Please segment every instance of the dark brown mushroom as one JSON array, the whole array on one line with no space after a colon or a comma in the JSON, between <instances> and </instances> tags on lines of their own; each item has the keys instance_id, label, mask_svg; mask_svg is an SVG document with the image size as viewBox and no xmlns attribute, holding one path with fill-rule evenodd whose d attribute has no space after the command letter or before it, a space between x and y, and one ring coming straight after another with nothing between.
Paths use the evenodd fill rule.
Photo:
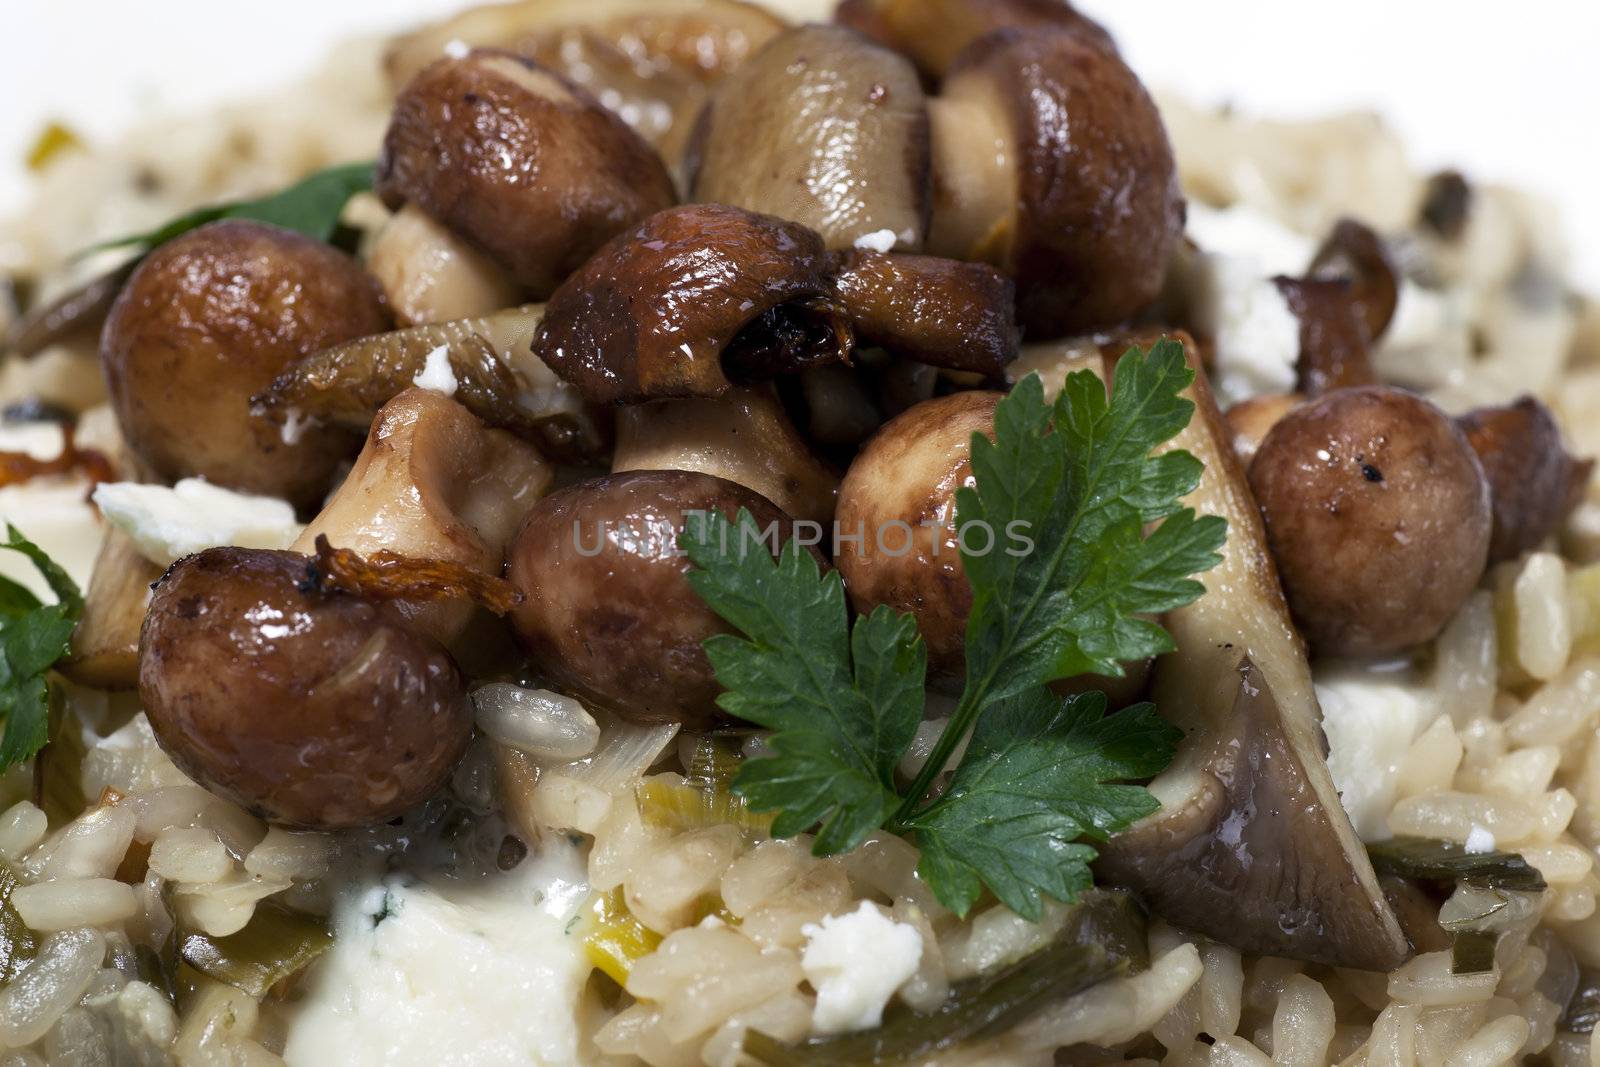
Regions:
<instances>
[{"instance_id":1,"label":"dark brown mushroom","mask_svg":"<svg viewBox=\"0 0 1600 1067\"><path fill-rule=\"evenodd\" d=\"M1273 280L1299 324L1299 351L1297 363L1297 390L1305 396L1316 397L1335 390L1375 384L1377 379L1370 357L1370 342L1361 311L1347 281L1335 279L1299 279L1279 276Z\"/></svg>"},{"instance_id":2,"label":"dark brown mushroom","mask_svg":"<svg viewBox=\"0 0 1600 1067\"><path fill-rule=\"evenodd\" d=\"M1107 30L1063 0L841 0L834 18L910 56L927 78L936 81L947 73L962 50L974 41L994 31L1007 28L1039 34L1063 29L1100 49L1115 53L1115 45Z\"/></svg>"},{"instance_id":3,"label":"dark brown mushroom","mask_svg":"<svg viewBox=\"0 0 1600 1067\"><path fill-rule=\"evenodd\" d=\"M306 556L292 553L217 547L176 563L156 588L140 641L140 698L158 742L178 766L203 786L278 825L325 830L384 822L424 800L445 783L471 737L472 714L462 674L441 645L412 631L391 611L360 598L310 589Z\"/></svg>"},{"instance_id":4,"label":"dark brown mushroom","mask_svg":"<svg viewBox=\"0 0 1600 1067\"><path fill-rule=\"evenodd\" d=\"M1136 75L1114 54L1066 31L1034 32L1011 29L989 34L962 52L930 107L935 183L929 252L992 263L1017 279L1018 319L1031 339L1048 339L1120 323L1154 300L1161 291L1168 261L1182 234L1184 211L1173 154L1158 111Z\"/></svg>"},{"instance_id":5,"label":"dark brown mushroom","mask_svg":"<svg viewBox=\"0 0 1600 1067\"><path fill-rule=\"evenodd\" d=\"M383 331L389 322L375 282L356 261L328 245L290 231L253 221L225 220L198 228L157 248L134 272L114 305L102 335L101 355L114 407L128 445L163 479L199 476L234 489L279 496L303 505L322 499L339 463L354 453L360 438L341 429L312 429L290 444L275 423L251 415L250 398L301 357L354 338Z\"/></svg>"},{"instance_id":6,"label":"dark brown mushroom","mask_svg":"<svg viewBox=\"0 0 1600 1067\"><path fill-rule=\"evenodd\" d=\"M1491 532L1490 490L1479 461L1461 430L1429 401L1388 386L1340 390L1296 408L1276 422L1249 466L1249 482L1262 511L1267 539L1298 627L1319 655L1377 657L1398 654L1437 635L1477 585L1485 568Z\"/></svg>"},{"instance_id":7,"label":"dark brown mushroom","mask_svg":"<svg viewBox=\"0 0 1600 1067\"><path fill-rule=\"evenodd\" d=\"M978 373L988 378L997 378L1018 353L1019 334L1014 315L1014 285L992 267L937 257L857 251L841 256L835 282L842 309L862 342L882 347L897 355L941 367Z\"/></svg>"},{"instance_id":8,"label":"dark brown mushroom","mask_svg":"<svg viewBox=\"0 0 1600 1067\"><path fill-rule=\"evenodd\" d=\"M579 483L551 494L529 512L508 551L508 577L526 596L511 618L518 637L550 682L638 722L679 722L701 727L716 715L715 699L720 690L702 646L706 638L730 630L691 589L685 575L691 565L677 549L677 539L690 513L716 511L732 519L741 507L748 510L762 529L775 528L779 544L793 536L792 522L775 505L744 487L709 475L682 471L636 471Z\"/></svg>"},{"instance_id":9,"label":"dark brown mushroom","mask_svg":"<svg viewBox=\"0 0 1600 1067\"><path fill-rule=\"evenodd\" d=\"M376 190L393 210L411 202L482 251L539 299L547 296L607 240L676 200L672 180L658 155L614 113L561 76L525 58L506 52L478 49L462 57L437 60L418 74L398 96L377 169Z\"/></svg>"},{"instance_id":10,"label":"dark brown mushroom","mask_svg":"<svg viewBox=\"0 0 1600 1067\"><path fill-rule=\"evenodd\" d=\"M1493 519L1488 559L1491 564L1513 559L1538 547L1551 537L1582 495L1592 474L1593 460L1578 461L1566 450L1560 429L1549 409L1534 397L1524 397L1509 406L1477 409L1456 420L1481 463L1490 487Z\"/></svg>"},{"instance_id":11,"label":"dark brown mushroom","mask_svg":"<svg viewBox=\"0 0 1600 1067\"><path fill-rule=\"evenodd\" d=\"M1379 341L1391 322L1398 304L1399 270L1383 240L1370 227L1346 217L1338 222L1315 254L1306 277L1317 280L1342 280L1349 284L1349 293L1364 326L1368 342Z\"/></svg>"},{"instance_id":12,"label":"dark brown mushroom","mask_svg":"<svg viewBox=\"0 0 1600 1067\"><path fill-rule=\"evenodd\" d=\"M1210 593L1164 618L1177 650L1157 660L1153 695L1160 709L1185 735L1173 764L1149 785L1163 808L1106 844L1096 870L1100 880L1133 888L1168 922L1251 952L1375 971L1391 971L1412 953L1346 815L1324 760L1325 745L1306 650L1289 617L1259 513L1191 343L1185 346L1198 378L1189 391L1197 410L1189 426L1171 443L1203 461L1202 483L1184 503L1229 521L1223 563L1201 577Z\"/></svg>"},{"instance_id":13,"label":"dark brown mushroom","mask_svg":"<svg viewBox=\"0 0 1600 1067\"><path fill-rule=\"evenodd\" d=\"M698 120L687 167L692 200L721 203L782 217L815 229L829 249L849 249L863 236L887 234L886 246L918 252L926 235L929 209L928 117L918 74L904 58L841 26L813 25L790 28L720 84Z\"/></svg>"},{"instance_id":14,"label":"dark brown mushroom","mask_svg":"<svg viewBox=\"0 0 1600 1067\"><path fill-rule=\"evenodd\" d=\"M834 297L830 261L818 236L806 227L731 207L697 203L663 211L610 241L553 295L532 344L534 353L593 403L614 404L669 397L715 397L736 381L753 381L814 364L848 359L852 338Z\"/></svg>"}]
</instances>

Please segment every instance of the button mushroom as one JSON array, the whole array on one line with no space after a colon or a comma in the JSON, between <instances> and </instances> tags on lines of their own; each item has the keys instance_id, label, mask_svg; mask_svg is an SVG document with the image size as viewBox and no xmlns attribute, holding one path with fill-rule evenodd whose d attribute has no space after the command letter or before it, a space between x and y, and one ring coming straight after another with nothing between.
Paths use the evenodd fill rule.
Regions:
<instances>
[{"instance_id":1,"label":"button mushroom","mask_svg":"<svg viewBox=\"0 0 1600 1067\"><path fill-rule=\"evenodd\" d=\"M533 343L533 353L595 403L630 403L665 397L715 397L729 389L732 377L755 379L818 362L832 362L848 357L851 338L832 297L831 264L817 235L805 227L730 207L701 204L664 210L608 243L554 294Z\"/></svg>"},{"instance_id":2,"label":"button mushroom","mask_svg":"<svg viewBox=\"0 0 1600 1067\"><path fill-rule=\"evenodd\" d=\"M258 222L227 219L196 229L157 248L134 273L113 306L101 339L101 355L112 400L128 445L163 479L199 476L231 488L311 503L327 491L336 466L356 449L357 438L343 430L313 429L289 445L272 422L251 416L250 397L301 357L338 343L387 329L388 318L372 278L351 257L310 238Z\"/></svg>"},{"instance_id":3,"label":"button mushroom","mask_svg":"<svg viewBox=\"0 0 1600 1067\"><path fill-rule=\"evenodd\" d=\"M1492 525L1489 487L1478 459L1461 431L1436 407L1420 397L1386 386L1340 390L1288 412L1269 432L1249 467L1249 480L1264 517L1265 531L1296 621L1318 654L1360 657L1390 656L1436 636L1476 586L1484 571Z\"/></svg>"},{"instance_id":4,"label":"button mushroom","mask_svg":"<svg viewBox=\"0 0 1600 1067\"><path fill-rule=\"evenodd\" d=\"M1247 468L1266 436L1281 418L1306 400L1302 395L1295 393L1264 394L1249 398L1231 406L1225 416L1234 450L1241 463Z\"/></svg>"},{"instance_id":5,"label":"button mushroom","mask_svg":"<svg viewBox=\"0 0 1600 1067\"><path fill-rule=\"evenodd\" d=\"M445 782L470 740L472 715L463 677L441 645L413 631L388 610L357 597L313 590L306 581L308 558L293 552L216 548L178 562L157 585L140 641L140 698L159 743L178 766L205 787L276 824L313 829L332 829L387 821L428 797Z\"/></svg>"},{"instance_id":6,"label":"button mushroom","mask_svg":"<svg viewBox=\"0 0 1600 1067\"><path fill-rule=\"evenodd\" d=\"M1190 392L1198 408L1191 423L1173 442L1205 463L1201 484L1184 503L1230 522L1223 564L1202 576L1209 593L1164 618L1177 650L1157 660L1153 685L1157 707L1186 734L1172 765L1149 785L1163 808L1107 843L1096 869L1098 878L1134 889L1168 922L1251 952L1384 972L1402 964L1411 951L1344 812L1324 760L1318 708L1303 643L1290 622L1258 510L1192 347L1185 345L1198 377Z\"/></svg>"},{"instance_id":7,"label":"button mushroom","mask_svg":"<svg viewBox=\"0 0 1600 1067\"><path fill-rule=\"evenodd\" d=\"M923 93L916 71L904 58L841 26L806 25L783 32L719 85L698 120L688 164L691 199L732 205L793 220L818 232L829 249L849 249L860 239L882 235L884 246L919 251L927 228L929 167L928 122Z\"/></svg>"},{"instance_id":8,"label":"button mushroom","mask_svg":"<svg viewBox=\"0 0 1600 1067\"><path fill-rule=\"evenodd\" d=\"M367 265L381 285L397 321L402 326L444 322L488 314L520 303L520 288L483 255L411 203L406 205L380 230L366 256Z\"/></svg>"},{"instance_id":9,"label":"button mushroom","mask_svg":"<svg viewBox=\"0 0 1600 1067\"><path fill-rule=\"evenodd\" d=\"M1037 33L1065 30L1106 51L1115 52L1115 45L1105 29L1063 0L841 0L834 17L911 57L923 73L935 81L945 75L968 44L994 31L1011 28Z\"/></svg>"},{"instance_id":10,"label":"button mushroom","mask_svg":"<svg viewBox=\"0 0 1600 1067\"><path fill-rule=\"evenodd\" d=\"M637 722L678 722L701 727L713 718L719 689L701 643L728 628L693 591L685 577L689 564L676 547L688 514L716 510L731 518L744 507L764 530L775 522L780 544L792 536L791 521L772 503L745 488L709 475L682 471L634 471L580 483L552 493L528 513L508 552L508 578L526 597L512 615L513 628L535 663L553 683Z\"/></svg>"},{"instance_id":11,"label":"button mushroom","mask_svg":"<svg viewBox=\"0 0 1600 1067\"><path fill-rule=\"evenodd\" d=\"M1582 495L1592 472L1593 460L1578 461L1566 450L1559 427L1549 409L1533 397L1525 397L1506 407L1478 409L1460 417L1457 421L1482 465L1491 490L1492 526L1488 559L1491 564L1513 559L1538 547L1551 536Z\"/></svg>"},{"instance_id":12,"label":"button mushroom","mask_svg":"<svg viewBox=\"0 0 1600 1067\"><path fill-rule=\"evenodd\" d=\"M398 96L377 169L376 190L391 209L411 202L484 253L537 298L546 297L609 238L676 200L671 180L659 157L618 117L564 78L520 56L491 50L475 50L462 57L440 59L420 72Z\"/></svg>"},{"instance_id":13,"label":"button mushroom","mask_svg":"<svg viewBox=\"0 0 1600 1067\"><path fill-rule=\"evenodd\" d=\"M554 472L533 449L505 432L488 429L456 402L426 389L409 389L390 401L378 414L354 468L320 514L314 519L290 549L310 555L319 534L336 546L367 556L384 549L412 558L450 562L498 577L505 549L521 518L550 485ZM456 641L474 614L470 603L454 601L397 605L411 626L449 646Z\"/></svg>"},{"instance_id":14,"label":"button mushroom","mask_svg":"<svg viewBox=\"0 0 1600 1067\"><path fill-rule=\"evenodd\" d=\"M1361 313L1345 280L1278 278L1273 279L1285 302L1298 321L1297 391L1313 398L1335 390L1375 384L1378 378L1371 362L1369 337Z\"/></svg>"},{"instance_id":15,"label":"button mushroom","mask_svg":"<svg viewBox=\"0 0 1600 1067\"><path fill-rule=\"evenodd\" d=\"M771 386L736 387L720 397L664 400L626 407L618 412L616 445L612 461L612 473L640 470L684 470L713 475L756 492L793 517L823 524L832 518L839 477L818 458L794 428Z\"/></svg>"},{"instance_id":16,"label":"button mushroom","mask_svg":"<svg viewBox=\"0 0 1600 1067\"><path fill-rule=\"evenodd\" d=\"M1017 280L1019 319L1031 338L1051 338L1118 323L1157 298L1170 256L1180 239L1184 214L1171 147L1157 109L1134 73L1113 53L1065 30L1029 33L1012 28L985 36L960 54L930 109L935 183L929 250L939 255L992 262Z\"/></svg>"}]
</instances>

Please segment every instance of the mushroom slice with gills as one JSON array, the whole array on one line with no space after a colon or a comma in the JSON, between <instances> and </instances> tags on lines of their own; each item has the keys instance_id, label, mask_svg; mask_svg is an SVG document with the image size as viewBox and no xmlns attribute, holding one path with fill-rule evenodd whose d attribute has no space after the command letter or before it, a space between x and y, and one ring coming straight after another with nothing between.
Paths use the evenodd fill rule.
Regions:
<instances>
[{"instance_id":1,"label":"mushroom slice with gills","mask_svg":"<svg viewBox=\"0 0 1600 1067\"><path fill-rule=\"evenodd\" d=\"M1534 397L1524 397L1509 406L1477 409L1457 418L1457 423L1480 461L1490 488L1492 523L1488 561L1490 565L1512 559L1537 548L1556 532L1562 521L1582 497L1593 471L1593 459L1577 460L1567 451L1557 422L1547 407Z\"/></svg>"},{"instance_id":2,"label":"mushroom slice with gills","mask_svg":"<svg viewBox=\"0 0 1600 1067\"><path fill-rule=\"evenodd\" d=\"M1050 339L1121 323L1157 298L1183 227L1184 210L1173 153L1158 110L1135 74L1115 55L1064 29L1032 33L1012 28L987 35L962 52L930 107L934 181L933 213L927 250L933 254L992 263L1017 281L1018 318L1030 339Z\"/></svg>"},{"instance_id":3,"label":"mushroom slice with gills","mask_svg":"<svg viewBox=\"0 0 1600 1067\"><path fill-rule=\"evenodd\" d=\"M572 82L524 57L494 50L477 50L460 57L440 59L419 72L397 98L376 171L375 190L392 210L410 202L484 253L536 299L545 298L608 239L677 200L672 181L659 156L617 116Z\"/></svg>"},{"instance_id":4,"label":"mushroom slice with gills","mask_svg":"<svg viewBox=\"0 0 1600 1067\"><path fill-rule=\"evenodd\" d=\"M1148 786L1163 807L1101 847L1097 879L1132 889L1168 922L1250 952L1374 971L1392 971L1412 952L1345 813L1326 765L1318 706L1304 644L1291 623L1256 505L1191 343L1184 344L1197 378L1189 393L1197 408L1191 423L1169 446L1187 450L1205 464L1201 484L1184 502L1201 512L1221 515L1230 523L1222 565L1202 576L1209 593L1164 618L1177 648L1156 662L1152 689L1157 706L1185 735L1172 764Z\"/></svg>"},{"instance_id":5,"label":"mushroom slice with gills","mask_svg":"<svg viewBox=\"0 0 1600 1067\"><path fill-rule=\"evenodd\" d=\"M537 444L544 453L563 460L588 460L602 453L607 433L576 389L531 355L529 344L544 313L544 305L524 305L480 317L423 325L362 338L309 356L282 374L252 400L252 410L282 425L285 435L292 437L302 426L324 424L366 432L383 405L413 385L438 350L443 348L454 383L453 398L490 426L508 431Z\"/></svg>"},{"instance_id":6,"label":"mushroom slice with gills","mask_svg":"<svg viewBox=\"0 0 1600 1067\"><path fill-rule=\"evenodd\" d=\"M790 29L777 37L717 87L697 122L687 165L691 200L726 204L786 218L818 231L828 249L849 249L862 239L882 242L873 247L920 251L926 232L929 208L928 121L923 91L915 69L903 57L842 26L813 24Z\"/></svg>"},{"instance_id":7,"label":"mushroom slice with gills","mask_svg":"<svg viewBox=\"0 0 1600 1067\"><path fill-rule=\"evenodd\" d=\"M757 381L817 364L848 361L854 340L834 294L830 260L817 233L793 223L723 205L696 204L663 210L610 242L554 293L533 341L532 352L594 404L622 404L662 398L720 396L737 381Z\"/></svg>"},{"instance_id":8,"label":"mushroom slice with gills","mask_svg":"<svg viewBox=\"0 0 1600 1067\"><path fill-rule=\"evenodd\" d=\"M1399 270L1381 237L1363 223L1348 218L1340 220L1317 251L1307 272L1309 279L1346 281L1350 287L1350 297L1364 326L1368 341L1373 344L1381 338L1392 320L1398 304Z\"/></svg>"},{"instance_id":9,"label":"mushroom slice with gills","mask_svg":"<svg viewBox=\"0 0 1600 1067\"><path fill-rule=\"evenodd\" d=\"M826 524L833 516L839 477L813 454L788 417L770 384L733 388L719 397L669 399L624 407L618 411L616 444L612 464L613 473L637 470L684 470L713 475L758 493L795 518Z\"/></svg>"},{"instance_id":10,"label":"mushroom slice with gills","mask_svg":"<svg viewBox=\"0 0 1600 1067\"><path fill-rule=\"evenodd\" d=\"M291 548L312 555L318 535L327 537L332 546L367 556L385 550L410 558L448 562L498 577L505 550L520 519L550 486L554 472L532 447L503 431L488 428L461 405L437 392L416 388L403 391L380 410L352 472ZM413 627L453 647L475 615L473 605L464 601L432 601L425 603L400 602L395 606Z\"/></svg>"},{"instance_id":11,"label":"mushroom slice with gills","mask_svg":"<svg viewBox=\"0 0 1600 1067\"><path fill-rule=\"evenodd\" d=\"M398 326L445 322L493 313L519 304L521 291L508 277L482 254L411 203L406 205L380 230L366 256L366 264L382 286Z\"/></svg>"},{"instance_id":12,"label":"mushroom slice with gills","mask_svg":"<svg viewBox=\"0 0 1600 1067\"><path fill-rule=\"evenodd\" d=\"M1115 45L1107 30L1063 0L842 0L835 12L836 21L851 26L911 58L923 74L935 82L947 74L961 51L974 41L994 31L1010 28L1039 33L1063 29L1106 51L1115 53Z\"/></svg>"},{"instance_id":13,"label":"mushroom slice with gills","mask_svg":"<svg viewBox=\"0 0 1600 1067\"><path fill-rule=\"evenodd\" d=\"M574 484L551 494L529 511L508 552L507 576L525 597L512 614L513 629L537 666L558 687L638 723L680 722L697 729L716 716L715 698L721 690L702 646L707 637L731 631L692 589L686 576L691 564L676 544L689 515L715 510L733 519L741 508L748 510L767 540L747 547L751 551L772 551L795 535L793 522L771 502L744 487L706 474L684 471L632 471Z\"/></svg>"},{"instance_id":14,"label":"mushroom slice with gills","mask_svg":"<svg viewBox=\"0 0 1600 1067\"><path fill-rule=\"evenodd\" d=\"M397 92L423 68L462 45L503 48L525 55L571 79L615 112L671 163L678 159L710 86L750 57L787 24L777 15L742 0L524 0L473 7L455 16L393 40L384 59L390 84Z\"/></svg>"},{"instance_id":15,"label":"mushroom slice with gills","mask_svg":"<svg viewBox=\"0 0 1600 1067\"><path fill-rule=\"evenodd\" d=\"M879 346L898 356L949 369L972 372L991 379L998 378L1018 353L1019 333L1015 319L1015 290L1011 281L990 266L928 256L858 251L841 255L835 285L843 309L861 343Z\"/></svg>"}]
</instances>

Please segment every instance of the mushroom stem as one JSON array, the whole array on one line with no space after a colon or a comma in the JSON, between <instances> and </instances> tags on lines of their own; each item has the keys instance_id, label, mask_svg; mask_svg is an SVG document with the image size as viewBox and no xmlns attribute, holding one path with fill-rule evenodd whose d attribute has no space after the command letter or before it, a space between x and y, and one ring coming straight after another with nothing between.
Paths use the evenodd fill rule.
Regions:
<instances>
[{"instance_id":1,"label":"mushroom stem","mask_svg":"<svg viewBox=\"0 0 1600 1067\"><path fill-rule=\"evenodd\" d=\"M992 84L975 80L928 102L932 180L932 209L927 248L930 253L957 259L1003 262L1005 233L1009 230L1015 210L1014 152L1010 124L1004 120L1005 110Z\"/></svg>"}]
</instances>

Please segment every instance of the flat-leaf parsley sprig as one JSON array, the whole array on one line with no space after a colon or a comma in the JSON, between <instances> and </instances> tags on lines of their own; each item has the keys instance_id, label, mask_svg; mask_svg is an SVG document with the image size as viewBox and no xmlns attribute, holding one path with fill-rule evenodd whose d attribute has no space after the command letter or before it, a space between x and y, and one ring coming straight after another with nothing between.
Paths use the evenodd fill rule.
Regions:
<instances>
[{"instance_id":1,"label":"flat-leaf parsley sprig","mask_svg":"<svg viewBox=\"0 0 1600 1067\"><path fill-rule=\"evenodd\" d=\"M47 673L68 651L70 638L83 609L83 596L67 573L9 523L0 548L27 556L58 600L55 604L44 604L25 586L0 576L0 723L0 773L34 756L48 741L49 697Z\"/></svg>"},{"instance_id":2,"label":"flat-leaf parsley sprig","mask_svg":"<svg viewBox=\"0 0 1600 1067\"><path fill-rule=\"evenodd\" d=\"M993 530L1025 529L1034 547L1028 553L961 551L974 600L966 635L967 682L954 712L917 779L902 791L893 775L922 718L927 655L913 619L881 606L851 626L842 583L792 540L772 559L751 516L741 511L737 527L715 512L689 522L680 542L696 568L689 575L696 592L740 634L720 635L705 645L724 692L718 704L733 715L772 730L772 755L745 762L733 786L758 811L777 811L773 833L786 837L820 825L813 850L822 855L848 851L880 827L915 835L924 855L919 869L943 904L965 915L984 886L1020 915L1037 918L1045 895L1068 902L1090 884L1091 845L1157 808L1149 791L1125 782L1151 777L1170 762L1180 735L1145 703L1106 717L1103 694L1056 698L1046 683L1086 673L1121 675L1123 663L1169 651L1171 636L1147 617L1192 602L1204 589L1192 576L1215 565L1227 531L1224 519L1197 516L1179 500L1198 485L1203 465L1183 451L1156 452L1186 426L1195 408L1181 393L1194 380L1179 344L1163 339L1146 352L1131 348L1117 364L1110 391L1091 371L1073 373L1052 405L1037 374L1023 379L997 407L993 440L975 433L972 444L973 487L957 491L958 527L978 522ZM943 794L929 802L928 789L970 734L967 751Z\"/></svg>"}]
</instances>

